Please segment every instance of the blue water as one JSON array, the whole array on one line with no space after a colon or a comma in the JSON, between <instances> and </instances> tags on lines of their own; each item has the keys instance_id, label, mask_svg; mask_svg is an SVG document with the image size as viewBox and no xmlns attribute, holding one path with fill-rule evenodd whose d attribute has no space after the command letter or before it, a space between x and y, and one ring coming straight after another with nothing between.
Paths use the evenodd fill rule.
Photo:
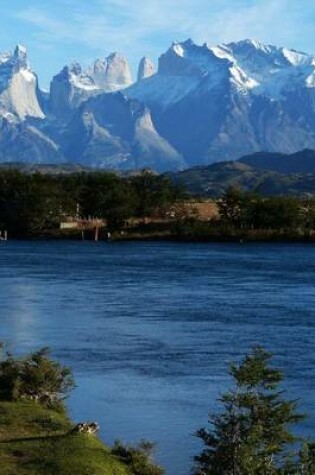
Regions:
<instances>
[{"instance_id":1,"label":"blue water","mask_svg":"<svg viewBox=\"0 0 315 475\"><path fill-rule=\"evenodd\" d=\"M15 242L0 243L0 340L7 340L11 349L22 352L49 345L55 357L73 368L77 386L69 400L71 414L77 420L97 420L101 425L103 439L111 444L116 437L132 443L144 437L157 442L157 460L167 468L167 475L188 475L192 462L192 456L200 450L199 441L192 435L196 429L206 424L208 412L217 409L217 398L230 384L226 371L228 363L245 354L253 344L261 344L275 353L275 363L286 372L286 388L291 398L302 398L301 409L309 412L309 418L300 428L301 433L315 435L315 247L310 245L270 245L143 243L39 242Z\"/></svg>"}]
</instances>

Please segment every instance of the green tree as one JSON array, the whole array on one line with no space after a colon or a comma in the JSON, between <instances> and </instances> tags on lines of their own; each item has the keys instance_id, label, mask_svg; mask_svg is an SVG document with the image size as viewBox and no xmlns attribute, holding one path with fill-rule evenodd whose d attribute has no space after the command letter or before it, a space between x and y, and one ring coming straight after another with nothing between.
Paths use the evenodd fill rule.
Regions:
<instances>
[{"instance_id":1,"label":"green tree","mask_svg":"<svg viewBox=\"0 0 315 475\"><path fill-rule=\"evenodd\" d=\"M110 230L119 230L124 226L124 222L133 215L136 205L136 197L134 191L128 181L117 176L113 173L103 172L96 172L98 173L88 174L84 177L84 184L81 191L80 201L83 217L94 217L106 219Z\"/></svg>"},{"instance_id":2,"label":"green tree","mask_svg":"<svg viewBox=\"0 0 315 475\"><path fill-rule=\"evenodd\" d=\"M256 229L296 229L303 225L302 206L300 200L294 197L271 197L273 198L260 199L255 205L253 212L253 224Z\"/></svg>"},{"instance_id":3,"label":"green tree","mask_svg":"<svg viewBox=\"0 0 315 475\"><path fill-rule=\"evenodd\" d=\"M219 208L220 217L223 223L229 226L237 228L244 228L246 224L247 219L246 214L246 204L249 200L244 192L238 189L239 188L229 187L222 197L218 202Z\"/></svg>"},{"instance_id":4,"label":"green tree","mask_svg":"<svg viewBox=\"0 0 315 475\"><path fill-rule=\"evenodd\" d=\"M13 401L24 399L31 399L48 406L53 405L60 405L63 399L73 387L74 383L71 371L67 368L54 361L49 358L49 351L46 347L40 350L20 358L15 357L8 353L4 356L0 362L0 400Z\"/></svg>"},{"instance_id":5,"label":"green tree","mask_svg":"<svg viewBox=\"0 0 315 475\"><path fill-rule=\"evenodd\" d=\"M137 216L142 217L150 216L155 213L158 214L163 214L167 210L170 205L183 196L183 191L172 183L169 177L165 176L157 176L150 172L146 171L134 177L130 181L132 186L135 191L138 201L136 212Z\"/></svg>"},{"instance_id":6,"label":"green tree","mask_svg":"<svg viewBox=\"0 0 315 475\"><path fill-rule=\"evenodd\" d=\"M64 215L73 214L73 209L75 209L75 205L62 187L62 181L53 176L38 174L40 173L28 174L24 174L14 170L0 172L0 216L1 228L7 229L10 235L36 235L47 229L56 228Z\"/></svg>"},{"instance_id":7,"label":"green tree","mask_svg":"<svg viewBox=\"0 0 315 475\"><path fill-rule=\"evenodd\" d=\"M300 456L297 447L299 441L292 432L290 426L304 418L297 411L297 401L285 399L279 387L283 379L283 375L281 371L270 366L271 355L260 347L255 347L249 355L238 365L232 363L229 373L235 381L235 388L224 394L220 400L223 406L222 412L209 418L210 428L202 428L197 431L197 435L203 442L205 446L201 454L195 457L196 465L194 473L200 475L278 475L308 474L315 473L315 467L311 444L306 444L307 450L300 448Z\"/></svg>"}]
</instances>

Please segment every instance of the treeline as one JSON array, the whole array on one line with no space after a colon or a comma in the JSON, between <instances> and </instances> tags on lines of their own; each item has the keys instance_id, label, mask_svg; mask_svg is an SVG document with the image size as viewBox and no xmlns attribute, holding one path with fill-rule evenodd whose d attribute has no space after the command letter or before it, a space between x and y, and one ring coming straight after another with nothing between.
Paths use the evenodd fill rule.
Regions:
<instances>
[{"instance_id":1,"label":"treeline","mask_svg":"<svg viewBox=\"0 0 315 475\"><path fill-rule=\"evenodd\" d=\"M69 175L27 174L14 170L0 171L0 230L7 230L10 236L37 236L48 230L57 229L61 221L71 217L79 216L86 219L90 217L106 219L111 230L122 229L125 220L131 217L141 217L148 216L155 212L161 212L181 196L180 190L166 177L156 176L148 172L135 176L126 178L120 177L113 173L105 172L73 174Z\"/></svg>"},{"instance_id":2,"label":"treeline","mask_svg":"<svg viewBox=\"0 0 315 475\"><path fill-rule=\"evenodd\" d=\"M266 240L287 239L312 239L315 228L315 198L301 198L292 196L278 197L263 197L256 193L246 192L230 187L217 202L218 210L218 219L210 221L200 221L197 216L182 220L174 223L174 234L181 239L232 239Z\"/></svg>"},{"instance_id":3,"label":"treeline","mask_svg":"<svg viewBox=\"0 0 315 475\"><path fill-rule=\"evenodd\" d=\"M263 197L258 194L245 192L230 187L216 203L218 214L213 220L205 220L197 213L192 213L193 199L190 207L178 206L172 211L172 205L177 202L182 204L187 198L184 190L179 188L166 176L157 176L147 172L129 177L121 177L113 173L105 172L83 173L64 175L55 175L38 173L28 174L13 170L1 170L0 175L0 232L8 231L9 237L65 236L59 231L60 223L76 217L82 219L97 218L106 220L109 231L121 231L130 218L136 218L134 228L127 228L123 238L159 237L183 240L225 240L238 239L269 240L289 238L296 239L313 239L315 224L315 198L281 197ZM168 218L144 223L141 219L146 217Z\"/></svg>"},{"instance_id":4,"label":"treeline","mask_svg":"<svg viewBox=\"0 0 315 475\"><path fill-rule=\"evenodd\" d=\"M315 198L305 198L303 199L291 196L287 197L274 197L266 198L254 193L243 192L237 189L230 188L218 202L221 222L228 226L240 229L295 229L312 230L315 226Z\"/></svg>"}]
</instances>

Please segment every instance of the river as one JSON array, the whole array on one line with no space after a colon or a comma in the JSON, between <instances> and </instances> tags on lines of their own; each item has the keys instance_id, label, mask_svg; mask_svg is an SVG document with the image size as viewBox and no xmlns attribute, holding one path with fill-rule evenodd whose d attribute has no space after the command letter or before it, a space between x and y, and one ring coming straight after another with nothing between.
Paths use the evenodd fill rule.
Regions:
<instances>
[{"instance_id":1,"label":"river","mask_svg":"<svg viewBox=\"0 0 315 475\"><path fill-rule=\"evenodd\" d=\"M218 409L217 398L231 383L227 375L228 364L244 355L256 343L274 352L274 361L285 373L288 396L301 399L301 409L308 412L309 417L300 427L300 433L315 435L315 246L296 244L204 244L160 243L24 242L0 242L0 340L6 341L11 349L17 352L29 351L45 346L51 347L53 356L73 369L77 385L68 402L71 414L75 420L97 420L102 428L101 437L110 444L117 438L133 443L144 437L157 443L156 459L167 468L167 475L188 475L192 465L192 456L201 450L200 442L193 436L194 431L207 423L207 413Z\"/></svg>"}]
</instances>

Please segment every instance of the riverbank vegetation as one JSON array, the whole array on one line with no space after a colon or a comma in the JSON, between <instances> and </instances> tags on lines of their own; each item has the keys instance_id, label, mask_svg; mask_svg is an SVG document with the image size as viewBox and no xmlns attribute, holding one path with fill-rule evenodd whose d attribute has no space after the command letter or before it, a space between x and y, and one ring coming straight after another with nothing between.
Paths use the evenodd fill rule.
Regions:
<instances>
[{"instance_id":1,"label":"riverbank vegetation","mask_svg":"<svg viewBox=\"0 0 315 475\"><path fill-rule=\"evenodd\" d=\"M9 235L16 237L37 237L52 230L58 230L62 221L76 218L81 219L98 218L106 220L110 230L120 230L128 218L150 216L156 210L166 209L170 204L179 199L181 194L178 188L172 185L168 178L146 173L128 178L122 178L113 173L105 172L86 173L63 175L25 174L13 169L0 171L0 229L6 229Z\"/></svg>"},{"instance_id":2,"label":"riverbank vegetation","mask_svg":"<svg viewBox=\"0 0 315 475\"><path fill-rule=\"evenodd\" d=\"M124 475L163 475L163 469L152 462L153 443L144 441L135 447L117 441L112 448L105 446L96 435L98 423L83 423L74 425L68 417L64 399L75 384L70 370L50 359L48 350L44 349L22 357L14 357L10 354L4 354L0 362L0 459L1 475ZM202 451L196 456L193 471L194 475L315 475L315 444L309 440L295 435L292 427L305 418L298 410L298 401L286 399L282 388L283 372L271 365L271 354L256 346L239 364L232 364L229 371L236 385L220 398L222 411L209 417L209 426L197 430L196 435L204 444Z\"/></svg>"},{"instance_id":3,"label":"riverbank vegetation","mask_svg":"<svg viewBox=\"0 0 315 475\"><path fill-rule=\"evenodd\" d=\"M95 435L81 429L98 426L94 422L75 426L69 418L63 401L74 384L70 370L49 358L48 351L44 349L23 357L14 357L7 353L0 362L0 475L73 475L163 475L163 470L150 461L153 445L145 441L136 446L128 446L116 441L113 448L105 446Z\"/></svg>"},{"instance_id":4,"label":"riverbank vegetation","mask_svg":"<svg viewBox=\"0 0 315 475\"><path fill-rule=\"evenodd\" d=\"M279 197L263 197L256 193L248 193L231 187L216 202L218 209L218 218L206 221L200 220L196 217L175 221L173 233L180 239L255 241L281 241L285 240L300 241L315 241L315 198Z\"/></svg>"},{"instance_id":5,"label":"riverbank vegetation","mask_svg":"<svg viewBox=\"0 0 315 475\"><path fill-rule=\"evenodd\" d=\"M315 240L315 199L310 197L301 198L293 197L263 197L258 194L245 192L231 188L215 200L207 200L202 197L191 197L172 183L169 177L156 175L146 172L133 176L121 177L113 173L102 172L55 175L35 173L29 174L10 169L0 171L0 232L14 238L82 238L82 222L93 223L95 219L99 220L103 233L100 237L109 235L115 239L162 239L185 240L246 240L250 241L287 240Z\"/></svg>"}]
</instances>

